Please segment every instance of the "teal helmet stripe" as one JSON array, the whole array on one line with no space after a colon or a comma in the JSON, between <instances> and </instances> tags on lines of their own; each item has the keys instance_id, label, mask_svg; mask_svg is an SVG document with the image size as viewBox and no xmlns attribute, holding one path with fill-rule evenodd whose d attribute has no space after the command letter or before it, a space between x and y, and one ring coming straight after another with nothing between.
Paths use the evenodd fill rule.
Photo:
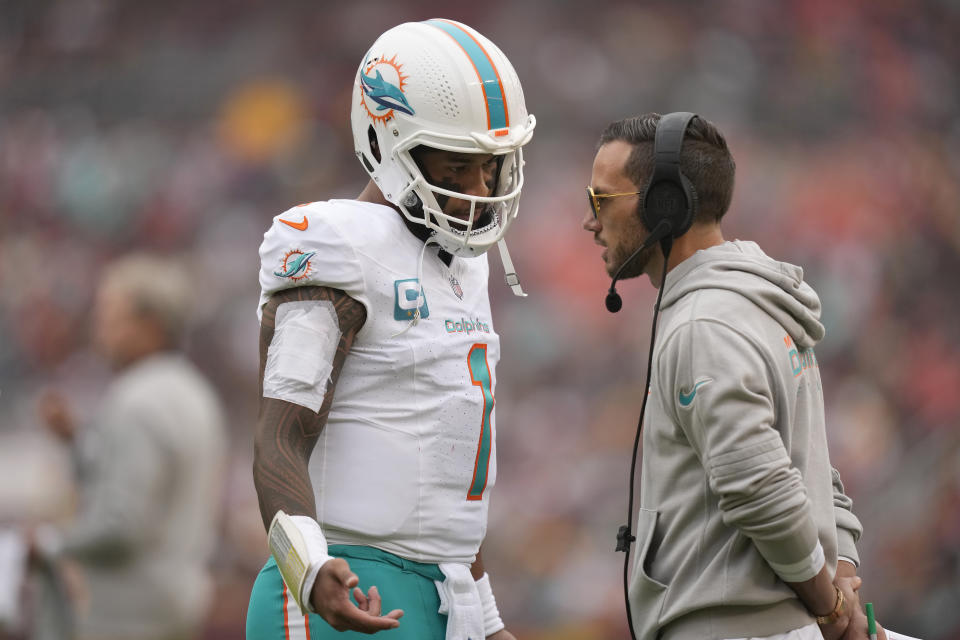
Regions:
<instances>
[{"instance_id":1,"label":"teal helmet stripe","mask_svg":"<svg viewBox=\"0 0 960 640\"><path fill-rule=\"evenodd\" d=\"M437 19L433 19L424 22L444 31L454 39L467 55L476 71L482 87L486 103L489 130L495 130L509 127L509 116L501 80L499 75L489 55L482 46L471 34L455 23Z\"/></svg>"}]
</instances>

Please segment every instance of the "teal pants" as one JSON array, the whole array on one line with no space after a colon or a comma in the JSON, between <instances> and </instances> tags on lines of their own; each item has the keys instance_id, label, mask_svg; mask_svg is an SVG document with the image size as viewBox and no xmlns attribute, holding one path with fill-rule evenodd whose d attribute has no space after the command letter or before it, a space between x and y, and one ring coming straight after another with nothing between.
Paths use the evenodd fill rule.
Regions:
<instances>
[{"instance_id":1,"label":"teal pants","mask_svg":"<svg viewBox=\"0 0 960 640\"><path fill-rule=\"evenodd\" d=\"M345 559L359 579L359 586L366 593L371 585L376 585L382 599L382 614L398 608L405 611L398 628L377 633L375 637L387 640L445 640L447 615L437 613L440 604L434 580L442 581L444 577L437 565L414 562L371 547L360 546L330 545L329 555ZM301 615L297 606L284 584L276 564L271 556L258 576L251 592L246 621L246 640L349 640L371 637L357 632L337 632L317 614Z\"/></svg>"}]
</instances>

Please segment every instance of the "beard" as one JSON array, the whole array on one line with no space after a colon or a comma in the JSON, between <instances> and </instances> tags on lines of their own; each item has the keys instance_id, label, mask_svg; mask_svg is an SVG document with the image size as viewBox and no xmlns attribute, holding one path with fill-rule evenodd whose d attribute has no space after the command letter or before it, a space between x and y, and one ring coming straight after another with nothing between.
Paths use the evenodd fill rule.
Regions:
<instances>
[{"instance_id":1,"label":"beard","mask_svg":"<svg viewBox=\"0 0 960 640\"><path fill-rule=\"evenodd\" d=\"M649 236L649 232L637 216L630 216L625 223L618 235L626 241L608 247L607 271L612 278L617 271L643 243ZM643 274L658 248L656 244L641 252L627 265L621 275L621 279L635 278Z\"/></svg>"},{"instance_id":2,"label":"beard","mask_svg":"<svg viewBox=\"0 0 960 640\"><path fill-rule=\"evenodd\" d=\"M611 248L607 266L608 276L613 277L617 271L639 247L643 243L639 240L636 244L628 245L620 245L615 248ZM626 279L638 277L643 274L654 253L657 248L657 244L644 250L629 263L620 275L620 279Z\"/></svg>"}]
</instances>

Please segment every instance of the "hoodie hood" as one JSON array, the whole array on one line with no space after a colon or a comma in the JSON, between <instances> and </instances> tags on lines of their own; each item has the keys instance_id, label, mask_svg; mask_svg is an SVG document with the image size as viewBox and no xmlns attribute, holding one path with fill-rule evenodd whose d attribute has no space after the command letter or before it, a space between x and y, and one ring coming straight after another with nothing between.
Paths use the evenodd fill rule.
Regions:
<instances>
[{"instance_id":1,"label":"hoodie hood","mask_svg":"<svg viewBox=\"0 0 960 640\"><path fill-rule=\"evenodd\" d=\"M689 293L703 289L726 289L744 296L782 325L795 342L803 348L811 348L824 337L824 327L819 321L821 310L820 300L814 290L803 281L803 271L800 267L771 259L753 242L737 240L699 251L668 273L660 309L665 310Z\"/></svg>"}]
</instances>

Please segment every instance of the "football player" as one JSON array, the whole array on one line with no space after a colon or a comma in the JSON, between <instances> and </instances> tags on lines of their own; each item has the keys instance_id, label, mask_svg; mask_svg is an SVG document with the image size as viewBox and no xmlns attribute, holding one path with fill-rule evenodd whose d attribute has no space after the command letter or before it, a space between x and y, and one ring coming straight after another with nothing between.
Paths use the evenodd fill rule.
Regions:
<instances>
[{"instance_id":1,"label":"football player","mask_svg":"<svg viewBox=\"0 0 960 640\"><path fill-rule=\"evenodd\" d=\"M494 401L499 344L489 309L487 250L498 244L509 287L523 295L502 238L517 215L523 179L522 147L532 138L536 118L527 113L519 80L510 62L492 42L470 27L447 19L402 24L384 33L363 56L354 83L351 118L356 155L372 179L355 200L320 201L296 207L276 217L261 246L260 350L262 399L255 439L254 478L271 553L252 590L247 621L247 639L320 638L388 630L394 639L513 639L501 621L479 550L486 531L489 497L496 478Z\"/></svg>"}]
</instances>

